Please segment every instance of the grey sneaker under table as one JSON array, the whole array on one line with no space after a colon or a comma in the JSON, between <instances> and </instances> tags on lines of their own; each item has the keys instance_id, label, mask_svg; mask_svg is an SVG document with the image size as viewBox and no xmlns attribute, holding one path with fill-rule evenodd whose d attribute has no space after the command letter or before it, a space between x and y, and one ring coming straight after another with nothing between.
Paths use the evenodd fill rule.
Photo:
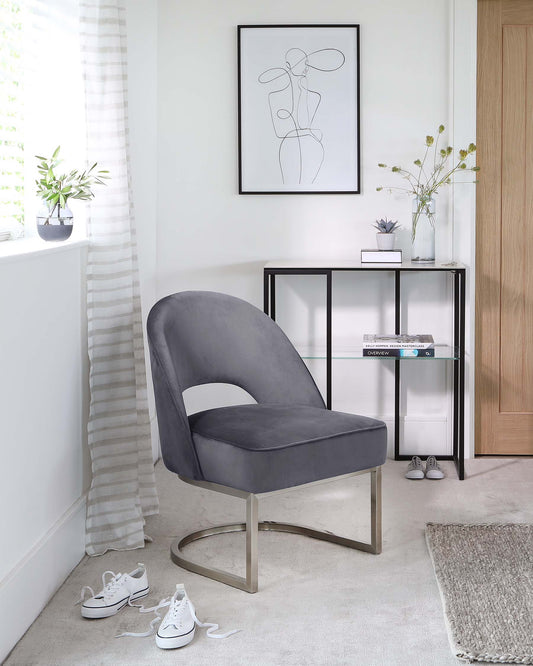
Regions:
<instances>
[{"instance_id":1,"label":"grey sneaker under table","mask_svg":"<svg viewBox=\"0 0 533 666\"><path fill-rule=\"evenodd\" d=\"M425 474L426 478L436 480L441 479L445 476L437 461L435 456L429 456L426 461L426 465Z\"/></svg>"},{"instance_id":2,"label":"grey sneaker under table","mask_svg":"<svg viewBox=\"0 0 533 666\"><path fill-rule=\"evenodd\" d=\"M424 470L423 465L421 459L417 456L413 456L411 460L408 465L407 470L405 474L405 478L413 480L424 479Z\"/></svg>"}]
</instances>

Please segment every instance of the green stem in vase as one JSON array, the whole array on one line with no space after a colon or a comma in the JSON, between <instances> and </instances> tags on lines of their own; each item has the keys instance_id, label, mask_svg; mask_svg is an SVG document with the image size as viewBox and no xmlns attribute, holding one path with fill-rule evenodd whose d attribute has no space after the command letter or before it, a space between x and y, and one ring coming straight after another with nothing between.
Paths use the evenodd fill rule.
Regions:
<instances>
[{"instance_id":1,"label":"green stem in vase","mask_svg":"<svg viewBox=\"0 0 533 666\"><path fill-rule=\"evenodd\" d=\"M416 236L416 230L419 219L421 214L425 214L428 218L433 229L435 225L435 214L431 212L430 207L432 197L423 196L421 197L417 197L418 201L417 208L413 214L412 227L412 241L414 241Z\"/></svg>"}]
</instances>

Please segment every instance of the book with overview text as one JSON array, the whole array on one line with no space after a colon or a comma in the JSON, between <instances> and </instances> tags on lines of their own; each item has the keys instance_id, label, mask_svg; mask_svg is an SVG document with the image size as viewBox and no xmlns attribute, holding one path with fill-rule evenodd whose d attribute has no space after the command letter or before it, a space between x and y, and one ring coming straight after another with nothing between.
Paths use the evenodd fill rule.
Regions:
<instances>
[{"instance_id":1,"label":"book with overview text","mask_svg":"<svg viewBox=\"0 0 533 666\"><path fill-rule=\"evenodd\" d=\"M409 348L390 348L386 349L374 348L363 348L363 357L394 358L434 358L435 354L435 350L432 346L428 348L421 349Z\"/></svg>"}]
</instances>

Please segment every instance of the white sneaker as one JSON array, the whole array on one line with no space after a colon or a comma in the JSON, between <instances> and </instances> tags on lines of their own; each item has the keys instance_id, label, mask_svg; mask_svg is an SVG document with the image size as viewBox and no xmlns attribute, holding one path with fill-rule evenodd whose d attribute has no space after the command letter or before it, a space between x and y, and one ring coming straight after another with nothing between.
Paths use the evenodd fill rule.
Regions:
<instances>
[{"instance_id":1,"label":"white sneaker","mask_svg":"<svg viewBox=\"0 0 533 666\"><path fill-rule=\"evenodd\" d=\"M219 625L214 623L202 623L196 616L194 607L187 595L183 584L177 584L175 594L169 599L164 599L156 606L149 608L140 607L140 613L155 612L156 616L150 624L150 629L142 633L125 632L116 636L118 638L126 636L137 637L146 637L152 635L155 631L155 624L161 621L160 626L156 633L156 645L163 649L172 649L182 647L190 643L194 639L196 625L209 628L206 633L209 638L225 638L241 630L233 630L220 635L212 632L219 630ZM170 607L162 620L158 610L165 607Z\"/></svg>"},{"instance_id":2,"label":"white sneaker","mask_svg":"<svg viewBox=\"0 0 533 666\"><path fill-rule=\"evenodd\" d=\"M156 634L156 645L163 649L167 649L178 648L186 645L193 640L195 633L195 623L194 608L187 596L183 584L177 584L175 593L170 601L170 606L168 611L162 620Z\"/></svg>"},{"instance_id":3,"label":"white sneaker","mask_svg":"<svg viewBox=\"0 0 533 666\"><path fill-rule=\"evenodd\" d=\"M444 478L444 474L437 461L435 456L429 456L426 461L426 467L425 474L426 478L431 479L440 479Z\"/></svg>"},{"instance_id":4,"label":"white sneaker","mask_svg":"<svg viewBox=\"0 0 533 666\"><path fill-rule=\"evenodd\" d=\"M144 564L139 563L138 568L128 574L115 573L107 570L102 576L103 589L96 595L91 587L87 586L82 587L80 600L75 603L81 603L81 613L83 617L94 619L108 617L114 615L126 605L132 605L132 601L147 596L149 592L146 570ZM87 590L92 594L91 598L83 599ZM106 580L107 574L111 575L111 579Z\"/></svg>"}]
</instances>

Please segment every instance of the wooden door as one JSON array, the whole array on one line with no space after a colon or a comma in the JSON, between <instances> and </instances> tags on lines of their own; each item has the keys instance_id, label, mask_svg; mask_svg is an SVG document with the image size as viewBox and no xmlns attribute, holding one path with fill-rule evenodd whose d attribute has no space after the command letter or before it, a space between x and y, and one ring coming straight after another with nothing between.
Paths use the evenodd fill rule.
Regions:
<instances>
[{"instance_id":1,"label":"wooden door","mask_svg":"<svg viewBox=\"0 0 533 666\"><path fill-rule=\"evenodd\" d=\"M476 454L533 455L533 0L478 0L478 43L477 160L480 167L477 195L476 268Z\"/></svg>"}]
</instances>

